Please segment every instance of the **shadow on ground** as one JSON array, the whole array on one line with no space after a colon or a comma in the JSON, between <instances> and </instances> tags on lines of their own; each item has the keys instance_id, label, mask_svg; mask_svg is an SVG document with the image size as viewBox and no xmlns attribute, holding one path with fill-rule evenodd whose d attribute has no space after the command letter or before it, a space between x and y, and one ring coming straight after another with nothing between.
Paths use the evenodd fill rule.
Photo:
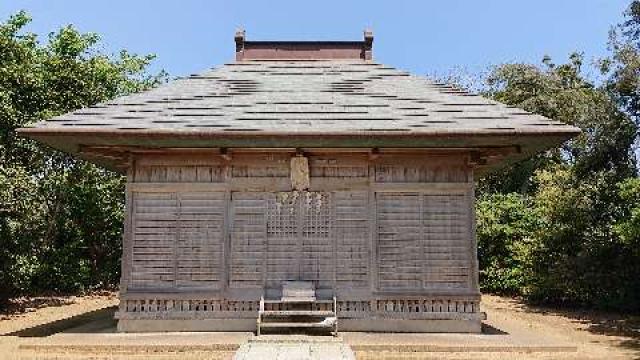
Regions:
<instances>
[{"instance_id":1,"label":"shadow on ground","mask_svg":"<svg viewBox=\"0 0 640 360\"><path fill-rule=\"evenodd\" d=\"M482 323L482 326L481 331L483 335L508 335L508 333L495 327L485 323Z\"/></svg>"},{"instance_id":2,"label":"shadow on ground","mask_svg":"<svg viewBox=\"0 0 640 360\"><path fill-rule=\"evenodd\" d=\"M69 305L74 303L73 299L69 297L59 296L40 296L30 298L26 297L16 298L8 300L8 303L3 303L0 309L0 319L8 315L23 313L29 311L31 311L45 307L59 307Z\"/></svg>"},{"instance_id":3,"label":"shadow on ground","mask_svg":"<svg viewBox=\"0 0 640 360\"><path fill-rule=\"evenodd\" d=\"M85 313L75 316L51 322L9 333L2 335L3 336L34 337L43 337L52 335L59 332L76 333L102 333L115 332L117 323L113 315L118 307L114 306Z\"/></svg>"},{"instance_id":4,"label":"shadow on ground","mask_svg":"<svg viewBox=\"0 0 640 360\"><path fill-rule=\"evenodd\" d=\"M617 342L617 346L635 350L640 350L640 315L632 315L619 313L589 310L554 308L542 305L526 304L514 301L511 301L513 305L524 312L546 315L562 316L569 319L573 322L584 326L584 330L593 334L609 336L625 337L629 338Z\"/></svg>"}]
</instances>

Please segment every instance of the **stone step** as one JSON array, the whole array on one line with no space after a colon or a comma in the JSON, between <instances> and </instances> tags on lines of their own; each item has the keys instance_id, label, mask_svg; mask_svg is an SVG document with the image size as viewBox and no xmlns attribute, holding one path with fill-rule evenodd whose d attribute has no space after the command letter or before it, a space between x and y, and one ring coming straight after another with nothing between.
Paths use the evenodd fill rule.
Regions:
<instances>
[{"instance_id":1,"label":"stone step","mask_svg":"<svg viewBox=\"0 0 640 360\"><path fill-rule=\"evenodd\" d=\"M309 299L292 299L284 300L280 299L276 300L269 300L265 299L264 302L266 304L278 304L293 303L291 302L298 303L307 303L328 304L333 304L333 300L329 300Z\"/></svg>"},{"instance_id":2,"label":"stone step","mask_svg":"<svg viewBox=\"0 0 640 360\"><path fill-rule=\"evenodd\" d=\"M293 300L293 301L302 300L308 300L312 301L316 299L315 292L315 287L312 282L300 281L291 281L283 283L282 288L282 299L286 301Z\"/></svg>"},{"instance_id":3,"label":"stone step","mask_svg":"<svg viewBox=\"0 0 640 360\"><path fill-rule=\"evenodd\" d=\"M323 322L264 322L260 324L260 328L331 328L335 325L333 323Z\"/></svg>"},{"instance_id":4,"label":"stone step","mask_svg":"<svg viewBox=\"0 0 640 360\"><path fill-rule=\"evenodd\" d=\"M343 340L341 338L333 336L308 335L296 334L289 334L285 335L279 334L264 334L259 336L255 336L251 338L246 342L251 343L267 343L290 344L298 344L321 343L343 343Z\"/></svg>"},{"instance_id":5,"label":"stone step","mask_svg":"<svg viewBox=\"0 0 640 360\"><path fill-rule=\"evenodd\" d=\"M319 316L317 317L324 316L333 316L335 312L329 311L325 311L303 310L281 310L277 311L266 311L262 312L262 317L271 317L294 316Z\"/></svg>"}]
</instances>

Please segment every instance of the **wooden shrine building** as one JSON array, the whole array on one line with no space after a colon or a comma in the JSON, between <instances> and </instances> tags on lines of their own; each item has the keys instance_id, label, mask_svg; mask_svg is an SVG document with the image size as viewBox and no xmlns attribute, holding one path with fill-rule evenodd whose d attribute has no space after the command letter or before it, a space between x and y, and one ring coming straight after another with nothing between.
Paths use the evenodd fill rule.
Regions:
<instances>
[{"instance_id":1,"label":"wooden shrine building","mask_svg":"<svg viewBox=\"0 0 640 360\"><path fill-rule=\"evenodd\" d=\"M127 175L126 214L119 312L120 331L246 331L278 326L277 315L327 316L315 325L339 323L341 331L479 332L481 319L474 221L474 180L480 174L562 143L579 132L576 128L372 61L373 34L365 32L363 41L314 42L280 41L246 41L243 30L235 34L236 61L153 89L75 111L19 130L21 135Z\"/></svg>"}]
</instances>

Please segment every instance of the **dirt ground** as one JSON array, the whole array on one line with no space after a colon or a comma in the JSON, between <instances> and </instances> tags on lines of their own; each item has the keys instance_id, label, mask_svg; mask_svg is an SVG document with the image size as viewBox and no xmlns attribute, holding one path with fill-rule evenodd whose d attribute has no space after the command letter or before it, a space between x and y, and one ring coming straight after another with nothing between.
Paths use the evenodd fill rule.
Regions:
<instances>
[{"instance_id":1,"label":"dirt ground","mask_svg":"<svg viewBox=\"0 0 640 360\"><path fill-rule=\"evenodd\" d=\"M105 292L85 296L53 297L44 297L29 299L17 299L14 304L13 308L17 310L10 314L0 314L0 336L8 335L23 330L33 328L45 324L52 324L65 319L86 314L101 309L118 305L117 293L111 292Z\"/></svg>"},{"instance_id":2,"label":"dirt ground","mask_svg":"<svg viewBox=\"0 0 640 360\"><path fill-rule=\"evenodd\" d=\"M613 313L592 311L560 310L547 307L531 306L510 298L487 295L483 295L481 305L487 314L489 324L496 323L499 327L527 328L565 341L578 347L578 358L601 359L640 359L640 316L631 316Z\"/></svg>"},{"instance_id":3,"label":"dirt ground","mask_svg":"<svg viewBox=\"0 0 640 360\"><path fill-rule=\"evenodd\" d=\"M571 354L549 354L545 355L503 354L497 357L487 354L482 357L463 357L470 359L483 358L608 359L640 359L640 317L626 316L621 314L587 311L573 311L531 306L514 299L485 295L482 300L483 310L487 312L488 319L485 324L485 333L522 335L535 341L535 337L546 338L551 337L560 341L577 347L578 352ZM74 297L41 298L34 301L23 300L24 312L0 315L0 358L9 353L15 346L16 339L23 340L25 335L40 337L58 333L72 326L82 326L82 319L88 315L98 313L98 310L112 307L118 304L117 293L103 293L88 296ZM112 332L112 329L91 329L91 332ZM75 323L69 324L68 318L78 319ZM451 355L443 355L441 358L449 359ZM33 333L34 329L38 329L39 333ZM539 334L532 337L526 334ZM358 356L358 358L371 358Z\"/></svg>"}]
</instances>

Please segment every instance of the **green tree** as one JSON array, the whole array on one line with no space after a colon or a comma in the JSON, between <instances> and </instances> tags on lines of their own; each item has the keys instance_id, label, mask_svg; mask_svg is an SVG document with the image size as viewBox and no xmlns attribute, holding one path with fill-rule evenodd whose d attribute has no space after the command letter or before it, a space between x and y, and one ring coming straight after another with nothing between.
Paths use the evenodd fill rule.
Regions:
<instances>
[{"instance_id":1,"label":"green tree","mask_svg":"<svg viewBox=\"0 0 640 360\"><path fill-rule=\"evenodd\" d=\"M580 127L584 133L562 146L510 167L481 181L480 186L481 199L494 199L491 203L478 202L479 243L507 244L501 252L489 252L483 265L481 282L486 290L517 292L532 300L640 311L640 255L638 249L638 193L636 161L634 153L638 132L638 92L640 81L640 2L634 1L626 14L626 21L611 33L610 42L611 56L600 62L600 70L606 81L598 86L583 73L583 55L573 53L566 64L556 65L547 56L540 66L524 64L508 64L497 67L488 78L485 93L497 100L544 116ZM513 207L515 193L521 194L522 200L537 218L530 227L522 228L522 207L511 208L515 216L504 216L505 210Z\"/></svg>"},{"instance_id":2,"label":"green tree","mask_svg":"<svg viewBox=\"0 0 640 360\"><path fill-rule=\"evenodd\" d=\"M24 28L32 19L24 12L19 12L0 24L0 249L0 298L33 291L74 291L117 283L124 197L123 193L124 183L121 176L16 136L16 128L122 95L147 89L165 80L166 73L150 75L146 70L154 55L139 56L122 51L116 56L105 55L96 49L100 38L94 33L82 34L70 25L50 34L46 43L40 43L35 34L24 32Z\"/></svg>"},{"instance_id":3,"label":"green tree","mask_svg":"<svg viewBox=\"0 0 640 360\"><path fill-rule=\"evenodd\" d=\"M526 195L522 195L515 193L497 194L483 194L476 200L477 228L478 254L482 290L502 294L521 294L527 285L526 273L531 265L528 254L534 234L539 225L537 213L532 209L531 202Z\"/></svg>"},{"instance_id":4,"label":"green tree","mask_svg":"<svg viewBox=\"0 0 640 360\"><path fill-rule=\"evenodd\" d=\"M535 171L564 163L573 165L577 178L588 178L596 171L606 171L615 174L616 179L620 180L635 174L635 165L633 149L637 128L632 119L622 111L606 89L598 88L582 74L583 56L577 53L573 53L568 64L556 65L547 56L540 67L527 64L508 64L497 67L488 77L485 94L501 102L519 107L531 112L581 128L584 133L560 147L543 153L487 178L480 188L491 191L532 193L536 190L533 181Z\"/></svg>"}]
</instances>

